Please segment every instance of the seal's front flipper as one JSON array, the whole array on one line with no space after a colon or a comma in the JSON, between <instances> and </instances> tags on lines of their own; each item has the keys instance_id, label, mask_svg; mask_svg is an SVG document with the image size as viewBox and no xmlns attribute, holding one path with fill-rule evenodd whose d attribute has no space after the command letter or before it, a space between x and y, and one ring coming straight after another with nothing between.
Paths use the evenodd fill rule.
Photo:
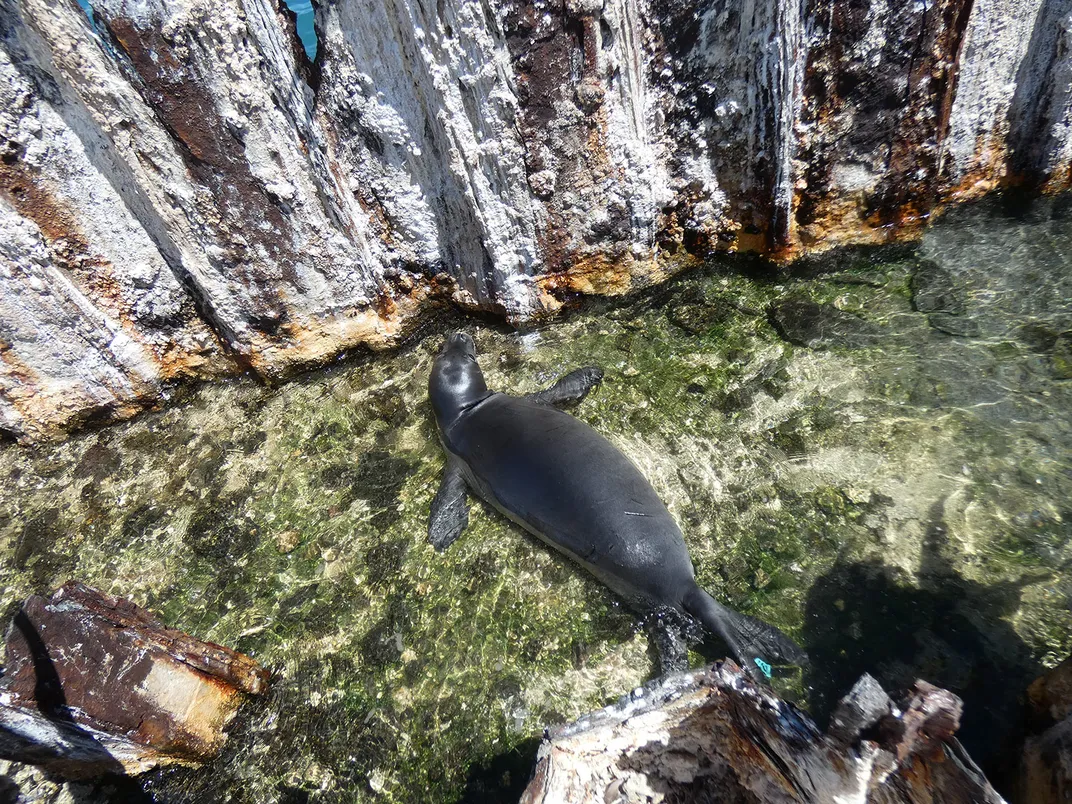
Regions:
<instances>
[{"instance_id":1,"label":"seal's front flipper","mask_svg":"<svg viewBox=\"0 0 1072 804\"><path fill-rule=\"evenodd\" d=\"M445 550L461 535L468 523L467 489L460 462L449 456L438 489L431 505L428 528L429 541L437 551Z\"/></svg>"},{"instance_id":2,"label":"seal's front flipper","mask_svg":"<svg viewBox=\"0 0 1072 804\"><path fill-rule=\"evenodd\" d=\"M527 395L528 399L539 404L549 405L557 407L567 407L580 403L594 387L598 385L602 380L604 373L600 367L590 366L575 370L562 377L552 386L542 391Z\"/></svg>"},{"instance_id":3,"label":"seal's front flipper","mask_svg":"<svg viewBox=\"0 0 1072 804\"><path fill-rule=\"evenodd\" d=\"M775 627L758 619L734 611L719 604L704 590L697 586L685 596L683 603L685 610L701 621L705 627L723 639L744 670L760 681L770 678L771 665L780 664L807 665L808 655L788 637Z\"/></svg>"}]
</instances>

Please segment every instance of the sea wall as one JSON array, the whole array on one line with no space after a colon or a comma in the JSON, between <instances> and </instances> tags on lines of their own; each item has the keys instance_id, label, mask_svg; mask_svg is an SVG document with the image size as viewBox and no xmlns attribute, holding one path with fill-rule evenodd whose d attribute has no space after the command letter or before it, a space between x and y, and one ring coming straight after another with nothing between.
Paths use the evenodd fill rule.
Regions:
<instances>
[{"instance_id":1,"label":"sea wall","mask_svg":"<svg viewBox=\"0 0 1072 804\"><path fill-rule=\"evenodd\" d=\"M124 417L161 399L172 382L250 371L272 378L355 347L389 348L428 305L444 299L520 321L546 317L577 293L616 294L659 281L720 251L754 250L781 261L841 245L915 238L935 210L1011 184L1056 193L1072 183L1072 0L942 0L932 3L686 0L333 0L315 12L320 54L311 64L297 41L290 12L267 0L94 0L92 23L73 0L0 0L0 429L23 441L52 437L89 420Z\"/></svg>"}]
</instances>

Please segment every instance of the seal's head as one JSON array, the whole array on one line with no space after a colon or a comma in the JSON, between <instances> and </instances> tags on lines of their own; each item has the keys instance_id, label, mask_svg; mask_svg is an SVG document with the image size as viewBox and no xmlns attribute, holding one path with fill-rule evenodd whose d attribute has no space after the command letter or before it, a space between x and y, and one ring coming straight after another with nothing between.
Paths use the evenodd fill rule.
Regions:
<instances>
[{"instance_id":1,"label":"seal's head","mask_svg":"<svg viewBox=\"0 0 1072 804\"><path fill-rule=\"evenodd\" d=\"M476 359L475 343L467 333L457 332L447 337L433 366L429 383L429 393L437 421L442 429L451 423L460 413L488 396L488 390Z\"/></svg>"}]
</instances>

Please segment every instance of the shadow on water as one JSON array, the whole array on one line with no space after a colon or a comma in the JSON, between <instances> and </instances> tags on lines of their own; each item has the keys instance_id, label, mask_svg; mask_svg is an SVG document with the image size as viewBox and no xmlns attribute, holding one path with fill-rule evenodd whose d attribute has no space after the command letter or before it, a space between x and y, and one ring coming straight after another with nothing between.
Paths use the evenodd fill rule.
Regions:
<instances>
[{"instance_id":1,"label":"shadow on water","mask_svg":"<svg viewBox=\"0 0 1072 804\"><path fill-rule=\"evenodd\" d=\"M31 657L35 681L33 696L38 709L63 735L69 751L72 743L76 745L74 752L81 763L90 762L100 769L100 776L92 781L71 783L68 788L73 802L97 802L103 800L134 802L152 802L153 798L144 793L139 783L126 775L123 767L93 735L74 721L69 710L61 679L46 644L25 612L21 610L14 615L12 622L26 644ZM8 778L0 783L0 802L17 801L20 793L19 786ZM21 741L17 735L11 735L15 744ZM7 743L6 739L0 734L0 743ZM40 747L30 747L40 754ZM57 782L63 781L62 777L54 776Z\"/></svg>"},{"instance_id":2,"label":"shadow on water","mask_svg":"<svg viewBox=\"0 0 1072 804\"><path fill-rule=\"evenodd\" d=\"M8 777L4 776L0 778L0 804L15 804L19 801L20 789L17 783Z\"/></svg>"},{"instance_id":3,"label":"shadow on water","mask_svg":"<svg viewBox=\"0 0 1072 804\"><path fill-rule=\"evenodd\" d=\"M890 692L903 690L920 678L953 691L964 700L964 713L958 738L998 786L1009 771L1007 750L1021 729L1024 690L1042 671L1029 648L1005 619L1019 610L1022 589L1040 577L1022 577L1018 581L984 585L961 576L953 566L947 528L942 518L943 499L932 507L923 546L917 586L903 571L875 560L837 564L815 583L807 599L805 633L811 660L810 705L820 724L828 718L833 705L864 672L870 673Z\"/></svg>"},{"instance_id":4,"label":"shadow on water","mask_svg":"<svg viewBox=\"0 0 1072 804\"><path fill-rule=\"evenodd\" d=\"M456 804L497 804L501 802L518 801L525 789L532 774L541 740L537 738L531 738L518 744L508 751L493 757L485 763L471 767L467 778L465 790Z\"/></svg>"}]
</instances>

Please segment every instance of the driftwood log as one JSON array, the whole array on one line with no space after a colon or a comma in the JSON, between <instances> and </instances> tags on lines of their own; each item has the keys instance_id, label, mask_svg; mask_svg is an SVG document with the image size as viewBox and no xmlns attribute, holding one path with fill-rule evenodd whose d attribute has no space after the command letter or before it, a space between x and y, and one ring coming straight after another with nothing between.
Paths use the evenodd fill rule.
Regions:
<instances>
[{"instance_id":1,"label":"driftwood log","mask_svg":"<svg viewBox=\"0 0 1072 804\"><path fill-rule=\"evenodd\" d=\"M0 687L0 758L41 765L68 778L86 778L106 773L138 773L163 763L195 764L216 754L226 740L223 729L233 717L245 695L264 692L268 673L245 655L165 627L149 613L126 600L110 597L81 584L69 582L50 597L30 596L14 618L6 637L6 661Z\"/></svg>"},{"instance_id":2,"label":"driftwood log","mask_svg":"<svg viewBox=\"0 0 1072 804\"><path fill-rule=\"evenodd\" d=\"M542 745L532 781L522 798L522 804L589 801L622 804L638 802L718 802L725 804L784 802L835 802L993 804L1002 801L954 737L961 714L961 701L951 693L919 680L896 704L870 676L864 675L837 707L825 735L806 715L768 689L752 683L733 662L726 661L704 671L681 674L636 691L618 703L550 733Z\"/></svg>"}]
</instances>

